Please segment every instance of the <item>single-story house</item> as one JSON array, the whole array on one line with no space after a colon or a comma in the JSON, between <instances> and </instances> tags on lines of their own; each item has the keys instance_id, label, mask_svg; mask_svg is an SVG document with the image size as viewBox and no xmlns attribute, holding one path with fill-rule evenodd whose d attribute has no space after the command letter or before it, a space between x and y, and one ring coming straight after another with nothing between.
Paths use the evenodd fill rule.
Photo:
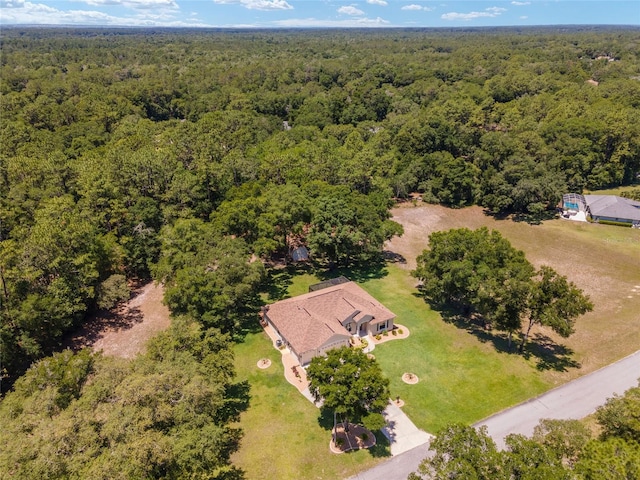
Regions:
<instances>
[{"instance_id":1,"label":"single-story house","mask_svg":"<svg viewBox=\"0 0 640 480\"><path fill-rule=\"evenodd\" d=\"M331 349L349 345L352 336L374 335L393 329L395 315L355 283L349 281L317 290L263 307L263 320L274 329L281 339L297 357L301 365L308 364L313 357L320 355Z\"/></svg>"},{"instance_id":2,"label":"single-story house","mask_svg":"<svg viewBox=\"0 0 640 480\"><path fill-rule=\"evenodd\" d=\"M640 225L640 202L626 198L612 195L584 195L586 207L586 211L593 221L610 221L623 223L627 223L633 225Z\"/></svg>"}]
</instances>

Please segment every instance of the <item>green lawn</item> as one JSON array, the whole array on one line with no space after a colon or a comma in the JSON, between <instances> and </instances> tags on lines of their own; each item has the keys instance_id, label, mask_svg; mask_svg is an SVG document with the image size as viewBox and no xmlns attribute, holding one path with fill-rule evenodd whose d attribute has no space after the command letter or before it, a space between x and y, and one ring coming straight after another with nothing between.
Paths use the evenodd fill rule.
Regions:
<instances>
[{"instance_id":1,"label":"green lawn","mask_svg":"<svg viewBox=\"0 0 640 480\"><path fill-rule=\"evenodd\" d=\"M392 396L400 395L406 402L405 411L420 428L433 433L449 422L472 422L544 391L550 387L531 363L516 355L498 353L491 343L483 343L474 336L444 322L415 293L414 282L406 270L391 265L386 268L383 276L364 281L361 285L397 315L397 321L410 329L410 338L378 345L374 353L391 382ZM233 462L246 470L249 479L268 478L343 478L374 465L388 454L388 450L337 455L329 453L328 446L330 431L319 425L319 411L285 380L279 356L264 333L247 335L245 342L235 347L236 366L240 380L248 380L251 385L251 402L249 410L243 414L240 425L246 431L242 446ZM312 274L306 273L289 278L288 293L294 296L306 292L309 285L319 280ZM401 374L409 370L421 377L417 385L406 385L401 380ZM274 364L267 370L258 369L256 364L261 357L270 358Z\"/></svg>"},{"instance_id":2,"label":"green lawn","mask_svg":"<svg viewBox=\"0 0 640 480\"><path fill-rule=\"evenodd\" d=\"M406 339L379 344L373 352L391 382L392 397L400 396L405 402L403 409L418 427L432 433L451 422L472 423L500 410L525 400L550 388L536 369L534 362L526 360L517 354L499 353L490 341L484 343L475 336L442 321L438 313L431 311L422 298L415 295L415 279L408 276L406 271L390 265L387 277L366 281L362 286L397 315L396 322L409 328L411 335ZM416 374L420 380L418 384L408 385L401 381L401 375L407 371Z\"/></svg>"},{"instance_id":3,"label":"green lawn","mask_svg":"<svg viewBox=\"0 0 640 480\"><path fill-rule=\"evenodd\" d=\"M319 424L320 411L285 380L279 352L273 348L265 333L248 334L245 341L235 346L236 366L239 380L248 380L251 386L249 410L242 414L240 425L245 433L240 450L233 456L233 463L247 471L247 480L278 479L334 479L345 478L374 465L390 455L386 442L382 437L379 442L380 448L338 455L329 452L330 431ZM264 357L272 359L272 364L266 371L257 368L257 362Z\"/></svg>"},{"instance_id":4,"label":"green lawn","mask_svg":"<svg viewBox=\"0 0 640 480\"><path fill-rule=\"evenodd\" d=\"M391 397L400 396L406 403L403 409L419 428L433 433L449 422L472 423L498 411L530 398L570 379L604 365L637 348L640 329L636 308L640 298L634 285L640 285L640 232L629 229L564 221L552 221L536 226L486 217L475 207L451 211L432 206L442 219L431 228L440 229L462 226L473 228L485 225L499 230L535 264L550 264L590 293L596 305L594 312L579 320L576 334L563 342L576 352L567 359L577 359L583 368L538 369L540 359L534 356L528 358L496 349L494 342L503 342L489 334L471 334L464 329L445 322L416 294L415 283L408 270L391 264L373 276L363 272L337 272L318 277L309 271L300 272L280 271L264 300L269 302L307 292L309 285L322 279L343 274L355 279L369 292L397 315L397 321L411 330L410 338L379 344L373 352L391 382ZM344 478L378 463L389 450L335 455L328 453L330 431L319 425L319 411L285 381L279 355L263 332L247 335L245 342L235 347L238 377L251 383L251 404L239 423L246 433L241 449L234 457L234 462L246 470L248 479L277 478L307 479ZM412 372L421 379L417 385L407 385L400 380L403 372ZM417 252L427 244L427 234L420 229L416 245L408 245ZM269 357L274 363L267 371L258 370L256 363L262 357Z\"/></svg>"},{"instance_id":5,"label":"green lawn","mask_svg":"<svg viewBox=\"0 0 640 480\"><path fill-rule=\"evenodd\" d=\"M637 185L623 186L609 189L595 190L591 191L589 190L585 190L584 194L605 195L619 195L624 192L635 190L640 188L640 184L635 184Z\"/></svg>"}]
</instances>

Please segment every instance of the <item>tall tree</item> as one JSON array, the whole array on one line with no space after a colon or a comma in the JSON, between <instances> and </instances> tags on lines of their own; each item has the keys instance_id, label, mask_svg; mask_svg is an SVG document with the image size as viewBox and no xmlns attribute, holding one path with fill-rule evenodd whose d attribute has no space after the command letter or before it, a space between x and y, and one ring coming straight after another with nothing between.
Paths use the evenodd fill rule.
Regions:
<instances>
[{"instance_id":1,"label":"tall tree","mask_svg":"<svg viewBox=\"0 0 640 480\"><path fill-rule=\"evenodd\" d=\"M325 356L318 356L313 358L307 370L307 376L310 383L309 388L316 401L323 401L322 408L336 413L346 423L350 422L361 423L366 427L372 430L378 430L384 426L382 412L386 407L389 401L389 380L383 376L381 369L375 360L370 358L360 350L346 347L329 350Z\"/></svg>"},{"instance_id":2,"label":"tall tree","mask_svg":"<svg viewBox=\"0 0 640 480\"><path fill-rule=\"evenodd\" d=\"M459 307L468 318L475 314L480 315L486 326L491 326L508 333L510 344L512 335L522 331L524 322L525 326L520 347L522 352L534 325L546 325L562 336L567 337L573 333L576 318L592 309L593 305L580 289L549 267L543 266L537 273L521 251L517 250L496 231L489 232L485 227L474 231L464 228L432 233L429 238L429 250L425 250L417 259L417 269L411 273L422 281L421 291L429 301L449 303Z\"/></svg>"},{"instance_id":3,"label":"tall tree","mask_svg":"<svg viewBox=\"0 0 640 480\"><path fill-rule=\"evenodd\" d=\"M251 261L250 252L242 238L220 237L210 224L197 220L178 220L174 227L164 227L162 234L162 253L154 272L156 279L166 284L165 299L172 312L176 314L188 313L208 327L218 328L226 333L237 333L249 316L255 313L258 303L257 292L264 275L264 267L260 261Z\"/></svg>"},{"instance_id":4,"label":"tall tree","mask_svg":"<svg viewBox=\"0 0 640 480\"><path fill-rule=\"evenodd\" d=\"M430 443L430 449L435 453L423 460L419 466L418 471L409 475L408 480L464 478L483 480L496 480L508 478L503 469L503 461L496 447L495 443L487 433L486 427L477 430L472 427L459 424L452 424L441 430Z\"/></svg>"},{"instance_id":5,"label":"tall tree","mask_svg":"<svg viewBox=\"0 0 640 480\"><path fill-rule=\"evenodd\" d=\"M528 304L529 315L526 328L520 348L522 352L532 328L536 324L547 326L563 337L569 337L574 331L574 326L576 318L592 310L593 306L588 297L571 282L548 266L542 266L537 275L532 287Z\"/></svg>"}]
</instances>

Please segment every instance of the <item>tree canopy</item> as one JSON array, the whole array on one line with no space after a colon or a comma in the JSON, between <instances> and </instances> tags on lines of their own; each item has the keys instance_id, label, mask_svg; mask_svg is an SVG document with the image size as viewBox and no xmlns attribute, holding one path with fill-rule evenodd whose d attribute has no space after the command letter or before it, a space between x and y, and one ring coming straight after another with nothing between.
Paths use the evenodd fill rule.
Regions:
<instances>
[{"instance_id":1,"label":"tree canopy","mask_svg":"<svg viewBox=\"0 0 640 480\"><path fill-rule=\"evenodd\" d=\"M85 350L75 354L68 350L37 362L17 383L0 405L1 432L0 472L21 478L195 478L242 479L242 473L230 464L230 455L237 448L241 433L229 424L237 419L248 399L233 382L233 358L228 339L218 331L204 329L192 320L177 318L170 330L151 341L148 353L130 362L102 357Z\"/></svg>"},{"instance_id":2,"label":"tree canopy","mask_svg":"<svg viewBox=\"0 0 640 480\"><path fill-rule=\"evenodd\" d=\"M482 228L474 231L464 228L432 233L429 237L429 249L418 256L416 269L412 272L421 282L420 290L427 300L436 304L449 304L460 309L469 320L475 315L479 316L485 325L508 333L511 341L511 334L520 332L525 324L520 350L524 348L532 327L537 324L549 327L564 338L573 333L575 319L594 308L588 298L571 282L548 266L542 266L537 272L521 251L517 250L497 232Z\"/></svg>"},{"instance_id":3,"label":"tree canopy","mask_svg":"<svg viewBox=\"0 0 640 480\"><path fill-rule=\"evenodd\" d=\"M328 350L325 356L318 356L313 358L307 370L307 376L310 383L309 388L316 401L322 401L322 408L334 412L346 422L361 423L371 430L378 430L385 425L382 413L389 401L389 381L383 374L375 359L370 358L359 349L347 347Z\"/></svg>"}]
</instances>

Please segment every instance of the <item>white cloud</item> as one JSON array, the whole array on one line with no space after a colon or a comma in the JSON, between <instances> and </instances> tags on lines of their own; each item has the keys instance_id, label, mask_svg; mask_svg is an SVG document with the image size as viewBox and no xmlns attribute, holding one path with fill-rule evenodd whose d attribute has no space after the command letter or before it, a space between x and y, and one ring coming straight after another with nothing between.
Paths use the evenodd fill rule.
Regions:
<instances>
[{"instance_id":1,"label":"white cloud","mask_svg":"<svg viewBox=\"0 0 640 480\"><path fill-rule=\"evenodd\" d=\"M406 5L402 7L401 6L401 10L410 11L421 11L419 10L426 11L430 11L433 9L431 8L426 6L422 6L417 4L409 4L411 5Z\"/></svg>"},{"instance_id":2,"label":"white cloud","mask_svg":"<svg viewBox=\"0 0 640 480\"><path fill-rule=\"evenodd\" d=\"M24 5L24 0L0 0L0 8L22 8Z\"/></svg>"},{"instance_id":3,"label":"white cloud","mask_svg":"<svg viewBox=\"0 0 640 480\"><path fill-rule=\"evenodd\" d=\"M285 19L272 22L270 25L286 28L365 28L369 28L390 26L390 22L379 17L373 19L372 18L361 18L350 18L342 20L332 20L311 18L301 19Z\"/></svg>"},{"instance_id":4,"label":"white cloud","mask_svg":"<svg viewBox=\"0 0 640 480\"><path fill-rule=\"evenodd\" d=\"M102 12L89 10L73 10L63 11L44 4L23 1L11 8L3 8L0 12L0 24L30 24L53 25L90 25L113 26L155 26L178 27L205 27L210 26L197 21L191 22L176 20L174 16L175 10L157 10L153 12L142 10L135 15L127 17L119 17L106 14ZM19 2L11 0L13 5ZM5 5L8 0L2 0Z\"/></svg>"},{"instance_id":5,"label":"white cloud","mask_svg":"<svg viewBox=\"0 0 640 480\"><path fill-rule=\"evenodd\" d=\"M166 8L177 9L178 6L174 0L80 0L92 6L112 6L119 5L135 9L145 9Z\"/></svg>"},{"instance_id":6,"label":"white cloud","mask_svg":"<svg viewBox=\"0 0 640 480\"><path fill-rule=\"evenodd\" d=\"M512 1L511 4L517 6L521 6L530 5L531 2L527 1L523 2L519 1Z\"/></svg>"},{"instance_id":7,"label":"white cloud","mask_svg":"<svg viewBox=\"0 0 640 480\"><path fill-rule=\"evenodd\" d=\"M507 10L505 8L497 7L490 7L480 12L474 11L467 13L450 12L442 15L441 18L445 20L462 20L467 21L472 20L477 18L490 17L496 17L500 15Z\"/></svg>"},{"instance_id":8,"label":"white cloud","mask_svg":"<svg viewBox=\"0 0 640 480\"><path fill-rule=\"evenodd\" d=\"M519 18L523 20L528 19L528 16L520 16Z\"/></svg>"},{"instance_id":9,"label":"white cloud","mask_svg":"<svg viewBox=\"0 0 640 480\"><path fill-rule=\"evenodd\" d=\"M364 12L354 6L343 6L338 9L339 13L348 15L353 16L359 16L364 15Z\"/></svg>"},{"instance_id":10,"label":"white cloud","mask_svg":"<svg viewBox=\"0 0 640 480\"><path fill-rule=\"evenodd\" d=\"M212 0L218 4L239 4L243 6L248 9L268 11L269 10L289 10L294 8L285 0Z\"/></svg>"},{"instance_id":11,"label":"white cloud","mask_svg":"<svg viewBox=\"0 0 640 480\"><path fill-rule=\"evenodd\" d=\"M384 0L366 0L368 4L383 6L387 6L388 4L388 2Z\"/></svg>"}]
</instances>

